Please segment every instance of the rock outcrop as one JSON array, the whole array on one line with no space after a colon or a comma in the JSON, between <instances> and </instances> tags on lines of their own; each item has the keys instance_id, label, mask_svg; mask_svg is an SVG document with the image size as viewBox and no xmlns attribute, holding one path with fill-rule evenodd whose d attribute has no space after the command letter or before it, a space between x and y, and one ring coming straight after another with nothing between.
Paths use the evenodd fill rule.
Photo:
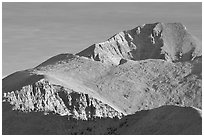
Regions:
<instances>
[{"instance_id":1,"label":"rock outcrop","mask_svg":"<svg viewBox=\"0 0 204 137\"><path fill-rule=\"evenodd\" d=\"M188 33L185 27L180 23L156 23L152 24L146 24L137 27L131 30L121 32L115 35L106 41L101 43L95 44L84 50L76 54L78 55L87 57L92 59L96 61L100 61L107 64L111 64L116 65L120 64L121 59L137 60L154 59L162 59L167 60L172 62L183 61L188 61L192 60L196 57L201 56L201 44L195 37Z\"/></svg>"},{"instance_id":2,"label":"rock outcrop","mask_svg":"<svg viewBox=\"0 0 204 137\"><path fill-rule=\"evenodd\" d=\"M89 96L88 94L78 93L68 89L64 89L63 87L55 85L52 85L47 81L43 79L33 84L25 86L20 90L4 93L4 96L3 101L5 102L9 102L12 106L13 104L13 110L18 110L24 112L44 112L45 114L52 113L58 114L62 116L66 115L77 119L81 119L85 120L94 118L95 117L111 117L109 118L118 117L122 117L122 114L118 112L106 104L105 104L100 101Z\"/></svg>"}]
</instances>

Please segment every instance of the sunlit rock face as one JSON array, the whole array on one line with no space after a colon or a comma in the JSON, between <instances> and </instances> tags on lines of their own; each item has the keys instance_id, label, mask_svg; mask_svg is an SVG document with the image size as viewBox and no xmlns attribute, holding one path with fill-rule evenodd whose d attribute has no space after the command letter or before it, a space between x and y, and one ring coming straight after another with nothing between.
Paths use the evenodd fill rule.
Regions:
<instances>
[{"instance_id":1,"label":"sunlit rock face","mask_svg":"<svg viewBox=\"0 0 204 137\"><path fill-rule=\"evenodd\" d=\"M20 90L4 93L4 102L10 102L11 105L13 105L13 110L17 110L25 112L43 112L46 114L50 113L54 113L58 114L62 116L67 115L77 119L82 119L86 120L90 118L99 117L108 117L112 118L115 117L119 117L119 119L122 115L122 114L118 112L106 104L105 104L100 101L89 96L88 94L78 93L68 89L64 89L63 87L54 85L51 85L48 81L44 80L40 80L40 81L35 83L31 85L25 86Z\"/></svg>"},{"instance_id":2,"label":"sunlit rock face","mask_svg":"<svg viewBox=\"0 0 204 137\"><path fill-rule=\"evenodd\" d=\"M156 23L152 24L146 24L137 27L131 30L121 32L115 35L106 41L101 43L95 44L84 50L78 53L78 55L83 56L89 57L96 61L100 61L105 63L110 64L118 65L121 59L139 60L150 59L162 59L167 60L172 62L181 61L188 61L192 60L196 57L201 56L201 44L195 37L191 35L181 23Z\"/></svg>"}]
</instances>

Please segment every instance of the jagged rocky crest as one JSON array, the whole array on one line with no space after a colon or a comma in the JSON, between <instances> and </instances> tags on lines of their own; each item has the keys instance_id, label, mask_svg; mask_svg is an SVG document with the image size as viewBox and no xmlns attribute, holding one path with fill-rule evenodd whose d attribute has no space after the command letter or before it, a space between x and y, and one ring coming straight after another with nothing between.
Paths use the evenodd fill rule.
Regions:
<instances>
[{"instance_id":1,"label":"jagged rocky crest","mask_svg":"<svg viewBox=\"0 0 204 137\"><path fill-rule=\"evenodd\" d=\"M84 50L76 54L81 56L85 56L94 60L103 62L107 64L111 64L116 65L121 64L121 59L123 63L125 59L126 60L133 60L156 59L162 59L173 62L180 61L187 61L192 60L196 57L201 56L201 43L197 39L187 32L186 28L180 23L156 23L152 24L146 24L137 27L131 30L121 32L115 35L106 41L101 43L95 44Z\"/></svg>"},{"instance_id":2,"label":"jagged rocky crest","mask_svg":"<svg viewBox=\"0 0 204 137\"><path fill-rule=\"evenodd\" d=\"M115 110L111 107L106 104L105 104L98 100L91 97L87 94L86 94L75 92L69 89L65 89L61 86L53 85L51 84L47 81L43 79L33 84L25 86L20 90L4 93L4 102L10 102L11 105L13 105L13 110L19 110L25 112L33 112L31 111L40 112L44 112L45 114L52 113L58 114L62 116L67 115L74 118L79 119L85 120L94 118L95 117L109 117L111 118L116 117L120 118L122 117L122 113L120 113Z\"/></svg>"}]
</instances>

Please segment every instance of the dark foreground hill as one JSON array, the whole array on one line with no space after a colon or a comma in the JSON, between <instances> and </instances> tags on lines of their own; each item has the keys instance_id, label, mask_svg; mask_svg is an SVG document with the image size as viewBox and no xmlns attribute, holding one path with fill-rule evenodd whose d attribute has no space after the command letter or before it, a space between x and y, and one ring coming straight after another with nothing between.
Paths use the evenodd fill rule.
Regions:
<instances>
[{"instance_id":1,"label":"dark foreground hill","mask_svg":"<svg viewBox=\"0 0 204 137\"><path fill-rule=\"evenodd\" d=\"M126 116L121 119L115 118L102 118L90 119L87 121L73 119L66 116L62 116L51 114L47 115L43 115L43 113L36 112L26 113L19 112L10 110L12 109L4 104L3 111L3 134L5 135L9 134L22 135L43 135L60 134L58 135L69 134L73 135L80 134L84 134L89 135L93 134L100 135L108 135L112 134L121 135L132 135L136 134L141 135L161 135L159 134L168 135L184 135L188 134L192 135L197 134L202 135L202 126L201 111L188 107L185 108L176 106L163 106L155 109L149 110L144 110L131 115Z\"/></svg>"},{"instance_id":2,"label":"dark foreground hill","mask_svg":"<svg viewBox=\"0 0 204 137\"><path fill-rule=\"evenodd\" d=\"M33 68L17 72L10 75L2 80L3 110L3 133L6 134L129 134L201 134L201 117L195 109L202 109L202 64L201 43L195 37L190 34L182 24L178 23L155 23L153 24L146 24L135 28L115 35L103 43L95 44L80 52L75 55L66 53L55 56ZM55 124L59 125L59 128L51 130ZM127 124L122 124L127 117L128 120ZM130 124L132 119L136 119L135 123ZM188 120L195 126L191 126L186 120ZM113 123L112 127L106 123ZM75 126L71 130L66 126L70 127ZM139 114L145 114L142 118ZM154 117L159 117L156 121ZM48 119L51 123L46 123ZM140 124L145 122L150 124ZM195 123L194 120L200 121ZM90 125L91 129L86 126ZM25 121L24 125L21 121ZM40 127L38 122L41 122ZM128 124L129 126L123 127ZM87 132L85 128L88 128ZM42 128L43 126L47 129Z\"/></svg>"}]
</instances>

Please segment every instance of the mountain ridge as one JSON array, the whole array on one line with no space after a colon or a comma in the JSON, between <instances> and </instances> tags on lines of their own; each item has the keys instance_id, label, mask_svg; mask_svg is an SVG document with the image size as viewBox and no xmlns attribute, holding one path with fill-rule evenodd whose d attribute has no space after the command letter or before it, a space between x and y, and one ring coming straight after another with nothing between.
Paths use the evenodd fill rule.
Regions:
<instances>
[{"instance_id":1,"label":"mountain ridge","mask_svg":"<svg viewBox=\"0 0 204 137\"><path fill-rule=\"evenodd\" d=\"M95 44L80 52L75 55L85 56L94 60L113 64L118 65L121 59L140 60L148 59L152 58L153 59L164 59L170 61L186 61L194 58L201 55L200 48L201 50L201 45L195 37L188 33L185 27L180 23L158 23L151 24L146 24L137 27L131 30L123 31L113 36L106 41L101 43Z\"/></svg>"},{"instance_id":2,"label":"mountain ridge","mask_svg":"<svg viewBox=\"0 0 204 137\"><path fill-rule=\"evenodd\" d=\"M84 50L76 54L64 53L52 57L33 68L13 73L2 80L3 105L10 104L13 110L30 113L35 112L43 112L47 115L53 114L64 116L72 116L77 119L87 120L101 118L112 118L117 117L121 119L140 111L156 109L163 106L173 105L180 107L193 107L197 109L202 109L202 64L201 43L189 33L185 27L180 23L162 23L159 22L151 24L145 24L130 30L120 32L111 37L107 41L92 45Z\"/></svg>"}]
</instances>

